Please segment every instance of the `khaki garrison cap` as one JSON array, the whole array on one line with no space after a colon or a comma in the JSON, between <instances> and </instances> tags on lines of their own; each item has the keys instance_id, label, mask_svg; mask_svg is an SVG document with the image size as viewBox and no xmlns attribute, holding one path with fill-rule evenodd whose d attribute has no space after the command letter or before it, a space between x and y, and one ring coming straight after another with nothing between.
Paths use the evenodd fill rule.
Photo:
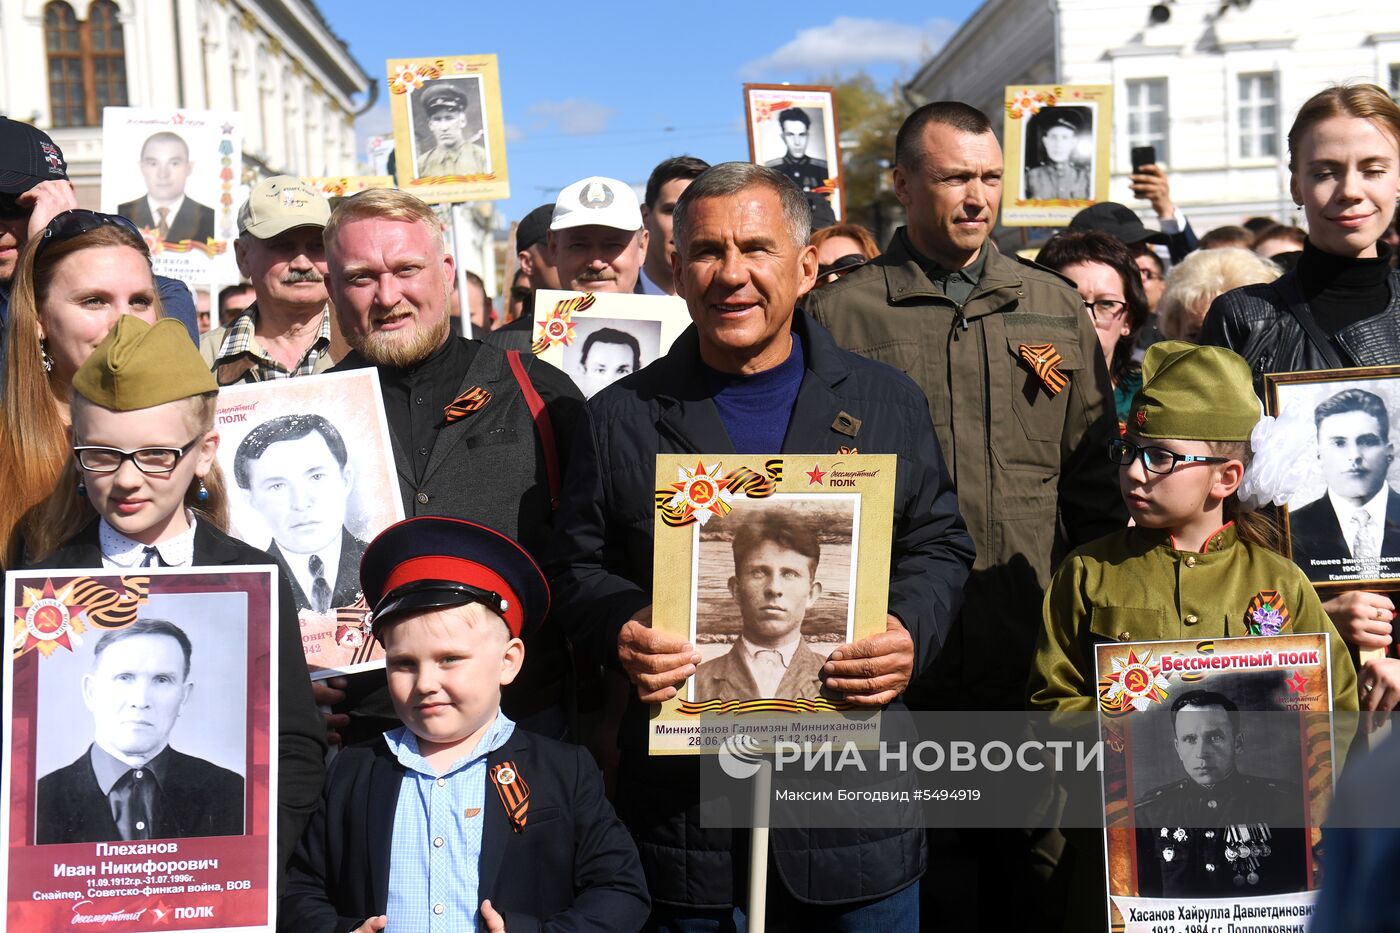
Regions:
<instances>
[{"instance_id":1,"label":"khaki garrison cap","mask_svg":"<svg viewBox=\"0 0 1400 933\"><path fill-rule=\"evenodd\" d=\"M1253 390L1250 365L1240 356L1224 348L1196 345L1183 341L1163 341L1148 347L1142 365L1142 386L1133 401L1127 421L1127 430L1143 438L1213 441L1247 441L1261 414L1260 404Z\"/></svg>"},{"instance_id":2,"label":"khaki garrison cap","mask_svg":"<svg viewBox=\"0 0 1400 933\"><path fill-rule=\"evenodd\" d=\"M162 319L152 326L132 315L122 315L107 336L74 375L72 388L87 401L113 411L130 411L150 408L173 401L218 391L218 383L182 324L174 319Z\"/></svg>"}]
</instances>

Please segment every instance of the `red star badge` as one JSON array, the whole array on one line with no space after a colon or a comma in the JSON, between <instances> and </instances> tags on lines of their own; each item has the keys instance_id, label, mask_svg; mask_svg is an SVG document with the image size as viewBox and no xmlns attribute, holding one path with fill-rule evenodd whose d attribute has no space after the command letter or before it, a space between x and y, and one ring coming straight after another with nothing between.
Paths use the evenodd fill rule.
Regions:
<instances>
[{"instance_id":1,"label":"red star badge","mask_svg":"<svg viewBox=\"0 0 1400 933\"><path fill-rule=\"evenodd\" d=\"M717 463L708 468L700 461L694 471L680 468L678 472L678 482L671 484L676 493L667 503L668 507L682 509L682 519L688 519L693 515L702 526L714 515L722 516L731 511L730 501L734 494L728 489L729 479L721 474L722 465Z\"/></svg>"},{"instance_id":2,"label":"red star badge","mask_svg":"<svg viewBox=\"0 0 1400 933\"><path fill-rule=\"evenodd\" d=\"M81 645L81 634L86 628L78 617L87 608L75 601L71 595L72 583L56 592L50 580L46 580L42 590L24 587L22 604L14 610L15 620L13 627L12 646L18 656L36 647L46 658L60 645L72 652L75 641Z\"/></svg>"},{"instance_id":3,"label":"red star badge","mask_svg":"<svg viewBox=\"0 0 1400 933\"><path fill-rule=\"evenodd\" d=\"M1294 674L1284 682L1288 686L1290 694L1301 694L1306 686L1306 680L1301 672L1294 672Z\"/></svg>"},{"instance_id":4,"label":"red star badge","mask_svg":"<svg viewBox=\"0 0 1400 933\"><path fill-rule=\"evenodd\" d=\"M168 923L173 914L173 907L166 904L162 899L150 908L153 923L162 925Z\"/></svg>"},{"instance_id":5,"label":"red star badge","mask_svg":"<svg viewBox=\"0 0 1400 933\"><path fill-rule=\"evenodd\" d=\"M813 470L806 473L809 478L809 485L818 485L822 484L827 471L822 471L819 464L815 464Z\"/></svg>"}]
</instances>

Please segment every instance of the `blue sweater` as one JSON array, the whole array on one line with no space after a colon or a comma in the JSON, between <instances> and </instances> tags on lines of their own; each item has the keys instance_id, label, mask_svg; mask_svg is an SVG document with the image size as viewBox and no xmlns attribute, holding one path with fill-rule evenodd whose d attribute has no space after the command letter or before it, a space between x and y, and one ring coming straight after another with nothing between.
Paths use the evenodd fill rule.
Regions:
<instances>
[{"instance_id":1,"label":"blue sweater","mask_svg":"<svg viewBox=\"0 0 1400 933\"><path fill-rule=\"evenodd\" d=\"M771 454L780 452L805 369L805 361L801 337L793 331L791 351L787 359L776 367L748 376L724 373L705 367L706 374L720 418L738 454Z\"/></svg>"}]
</instances>

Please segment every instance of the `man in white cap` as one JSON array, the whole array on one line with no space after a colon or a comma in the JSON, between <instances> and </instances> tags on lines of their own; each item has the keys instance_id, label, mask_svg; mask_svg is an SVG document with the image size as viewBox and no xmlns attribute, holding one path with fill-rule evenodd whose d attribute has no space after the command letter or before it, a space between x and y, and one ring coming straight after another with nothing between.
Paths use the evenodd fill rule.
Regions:
<instances>
[{"instance_id":1,"label":"man in white cap","mask_svg":"<svg viewBox=\"0 0 1400 933\"><path fill-rule=\"evenodd\" d=\"M239 272L251 282L256 301L228 325L211 330L200 339L201 351L221 385L314 374L328 370L334 363L330 355L331 323L327 310L326 259L321 235L330 214L329 202L321 192L292 176L275 176L258 183L241 209L235 251Z\"/></svg>"},{"instance_id":2,"label":"man in white cap","mask_svg":"<svg viewBox=\"0 0 1400 933\"><path fill-rule=\"evenodd\" d=\"M630 186L612 178L591 175L564 188L555 203L548 238L549 249L553 254L561 288L580 291L630 293L639 291L638 277L647 253L648 233L644 226L638 197Z\"/></svg>"}]
</instances>

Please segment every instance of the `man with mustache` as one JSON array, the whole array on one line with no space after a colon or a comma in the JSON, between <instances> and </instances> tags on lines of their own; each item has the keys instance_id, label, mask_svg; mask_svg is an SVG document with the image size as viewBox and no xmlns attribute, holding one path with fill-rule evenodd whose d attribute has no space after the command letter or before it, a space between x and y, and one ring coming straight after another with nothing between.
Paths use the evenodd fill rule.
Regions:
<instances>
[{"instance_id":1,"label":"man with mustache","mask_svg":"<svg viewBox=\"0 0 1400 933\"><path fill-rule=\"evenodd\" d=\"M339 203L326 224L324 237L329 286L340 330L352 349L334 371L376 367L394 453L405 514L448 516L490 526L538 554L551 535L553 517L575 425L583 419L582 396L567 376L532 355L452 335L449 312L455 301L455 259L445 248L441 223L427 204L397 189L366 190ZM564 705L569 657L556 628L547 625L526 638L527 664L504 694L507 714L523 727L558 738L566 732ZM372 737L397 722L383 689L369 696L352 678L349 691L358 721L346 738ZM347 697L335 684L318 688L318 702L341 704ZM350 721L338 711L330 724L344 735Z\"/></svg>"},{"instance_id":2,"label":"man with mustache","mask_svg":"<svg viewBox=\"0 0 1400 933\"><path fill-rule=\"evenodd\" d=\"M562 190L556 201L549 229L548 246L554 258L561 288L579 291L640 293L639 276L648 250L649 234L644 225L638 198L630 186L611 178L593 176L573 183Z\"/></svg>"},{"instance_id":3,"label":"man with mustache","mask_svg":"<svg viewBox=\"0 0 1400 933\"><path fill-rule=\"evenodd\" d=\"M331 369L331 320L327 310L326 259L321 234L330 214L329 202L321 192L292 176L275 176L258 183L239 212L239 236L234 245L239 272L251 282L256 300L230 324L209 331L200 340L201 351L221 385L307 375Z\"/></svg>"},{"instance_id":4,"label":"man with mustache","mask_svg":"<svg viewBox=\"0 0 1400 933\"><path fill-rule=\"evenodd\" d=\"M1317 404L1314 413L1318 444L1318 458L1327 487L1325 495L1290 512L1289 523L1293 558L1311 579L1318 582L1349 579L1373 579L1397 575L1389 559L1400 557L1400 495L1385 482L1395 455L1389 437L1389 416L1382 398L1360 388L1348 388Z\"/></svg>"}]
</instances>

